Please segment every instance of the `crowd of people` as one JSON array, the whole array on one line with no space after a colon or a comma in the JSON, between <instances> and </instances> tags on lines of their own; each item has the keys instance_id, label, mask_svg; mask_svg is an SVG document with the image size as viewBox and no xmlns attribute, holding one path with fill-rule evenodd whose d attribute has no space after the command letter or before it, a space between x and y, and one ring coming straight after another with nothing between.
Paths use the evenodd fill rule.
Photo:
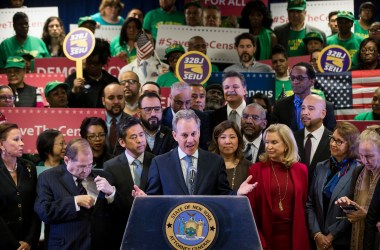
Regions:
<instances>
[{"instance_id":1,"label":"crowd of people","mask_svg":"<svg viewBox=\"0 0 380 250\"><path fill-rule=\"evenodd\" d=\"M329 14L330 37L305 22L306 1L288 0L288 22L271 30L273 20L267 6L260 0L249 1L242 10L241 19L222 22L220 9L214 6L203 6L198 2L186 3L183 14L175 9L175 0L159 0L160 7L145 14L140 10L133 8L125 19L119 15L125 5L119 0L102 0L98 13L78 19L78 26L95 31L101 25L121 25L120 34L110 42L96 37L94 50L84 62L83 77L78 77L75 71L64 82L53 81L46 84L44 92L50 108L100 108L105 110L105 117L86 117L80 124L80 138L68 141L60 130L48 129L39 134L36 143L37 155L25 154L21 130L22 121L8 121L2 116L0 126L0 209L0 249L119 249L135 196L156 195L239 195L248 197L263 249L326 249L378 249L380 240L380 125L372 125L360 132L351 121L336 121L333 102L327 101L323 91L315 88L318 56L324 46L335 44L345 47L353 58L353 69L380 69L380 24L374 21L375 6L371 1L360 5L358 21L350 11L334 11ZM234 43L240 62L232 65L212 64L212 72L224 71L221 83L191 84L179 81L175 68L179 58L187 49L178 43L165 49L165 62L157 58L154 48L158 24L220 27L225 26L246 28L250 31L236 36ZM38 89L24 82L25 75L31 71L33 58L65 56L62 48L65 35L63 23L59 17L50 17L44 24L42 39L28 35L29 19L25 13L17 12L13 17L14 35L0 43L0 69L6 73L8 84L0 85L0 107L37 107ZM243 72L276 73L275 103L263 93L247 97L247 82ZM380 86L374 90L370 110L356 116L355 120L380 120ZM126 64L115 78L103 68L112 56L121 58ZM197 51L207 54L207 43L202 36L193 36L188 43L188 51ZM310 62L300 62L289 67L288 57L310 55ZM162 87L170 88L168 107L162 107ZM272 60L271 66L257 60Z\"/></svg>"}]
</instances>

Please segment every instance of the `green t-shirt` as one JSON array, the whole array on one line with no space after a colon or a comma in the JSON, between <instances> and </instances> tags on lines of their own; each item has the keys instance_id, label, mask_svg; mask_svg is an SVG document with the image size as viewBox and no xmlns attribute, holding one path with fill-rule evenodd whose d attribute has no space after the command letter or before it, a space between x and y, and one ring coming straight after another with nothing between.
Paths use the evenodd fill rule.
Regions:
<instances>
[{"instance_id":1,"label":"green t-shirt","mask_svg":"<svg viewBox=\"0 0 380 250\"><path fill-rule=\"evenodd\" d=\"M276 100L278 100L282 91L282 86L284 85L285 94L286 96L290 96L294 94L293 90L292 89L291 82L290 78L289 80L284 80L276 79L275 90L275 94ZM323 91L321 90L312 88L311 91L312 94L315 94L320 96L324 99L326 99Z\"/></svg>"},{"instance_id":2,"label":"green t-shirt","mask_svg":"<svg viewBox=\"0 0 380 250\"><path fill-rule=\"evenodd\" d=\"M135 59L137 55L136 54L136 48L133 48L131 51L127 44L125 44L122 46L120 46L119 39L120 39L120 35L116 35L112 40L110 44L111 54L111 56L115 57L119 53L123 51L126 52L126 53L128 57L128 63L129 63Z\"/></svg>"},{"instance_id":3,"label":"green t-shirt","mask_svg":"<svg viewBox=\"0 0 380 250\"><path fill-rule=\"evenodd\" d=\"M369 37L369 35L368 30L363 29L361 25L359 24L359 20L355 20L354 23L354 34L355 34L363 38L364 39L368 37Z\"/></svg>"},{"instance_id":4,"label":"green t-shirt","mask_svg":"<svg viewBox=\"0 0 380 250\"><path fill-rule=\"evenodd\" d=\"M290 30L289 36L288 47L288 55L289 57L305 55L305 46L302 39L305 37L306 33L306 29L303 29L299 31Z\"/></svg>"},{"instance_id":5,"label":"green t-shirt","mask_svg":"<svg viewBox=\"0 0 380 250\"><path fill-rule=\"evenodd\" d=\"M352 61L351 70L354 69L358 68L358 59L356 54L358 53L360 47L360 43L364 40L363 38L352 33L352 34L351 38L346 40L342 40L338 38L338 34L336 34L327 38L327 46L332 45L338 45L344 47L349 53L351 57Z\"/></svg>"},{"instance_id":6,"label":"green t-shirt","mask_svg":"<svg viewBox=\"0 0 380 250\"><path fill-rule=\"evenodd\" d=\"M156 40L158 26L163 24L168 25L186 25L186 22L185 17L183 13L175 10L169 13L162 10L162 8L157 8L159 9L152 10L148 12L144 18L143 25L143 29L151 33L154 39Z\"/></svg>"},{"instance_id":7,"label":"green t-shirt","mask_svg":"<svg viewBox=\"0 0 380 250\"><path fill-rule=\"evenodd\" d=\"M0 45L0 68L4 68L6 61L9 56L21 56L25 54L29 54L36 58L50 57L50 54L46 47L45 43L41 39L32 36L28 36L24 44L19 44L15 36L13 36L4 40Z\"/></svg>"},{"instance_id":8,"label":"green t-shirt","mask_svg":"<svg viewBox=\"0 0 380 250\"><path fill-rule=\"evenodd\" d=\"M157 84L161 87L171 87L174 83L179 82L179 79L175 76L173 72L169 71L171 72L168 72L159 76L157 80Z\"/></svg>"}]
</instances>

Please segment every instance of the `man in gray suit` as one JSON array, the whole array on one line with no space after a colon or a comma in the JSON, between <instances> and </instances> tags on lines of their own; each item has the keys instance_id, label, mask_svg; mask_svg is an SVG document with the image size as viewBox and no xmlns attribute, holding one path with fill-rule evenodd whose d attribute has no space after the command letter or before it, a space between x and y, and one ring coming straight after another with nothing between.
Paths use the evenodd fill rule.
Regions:
<instances>
[{"instance_id":1,"label":"man in gray suit","mask_svg":"<svg viewBox=\"0 0 380 250\"><path fill-rule=\"evenodd\" d=\"M324 32L317 28L309 25L305 24L306 12L306 0L288 0L288 4L287 9L289 22L281 25L274 28L274 31L278 39L278 43L284 46L288 52L289 57L295 56L306 55L306 51L305 46L302 41L300 42L308 32L315 31L321 33L323 37L324 43L326 42L326 36Z\"/></svg>"},{"instance_id":2,"label":"man in gray suit","mask_svg":"<svg viewBox=\"0 0 380 250\"><path fill-rule=\"evenodd\" d=\"M114 227L113 234L115 244L120 247L123 235L133 201L131 194L134 185L138 186L143 190L145 190L148 177L149 167L154 155L148 152L145 152L146 146L146 138L144 130L139 120L133 117L126 117L120 121L119 130L119 143L125 150L124 152L112 159L104 163L104 169L112 175L116 187L118 191L115 197L114 206L115 204L115 210L112 215L112 219Z\"/></svg>"},{"instance_id":3,"label":"man in gray suit","mask_svg":"<svg viewBox=\"0 0 380 250\"><path fill-rule=\"evenodd\" d=\"M298 148L301 162L308 166L309 174L309 185L311 182L311 178L313 175L317 163L325 160L331 157L329 143L332 132L323 126L323 120L326 115L326 103L324 99L317 95L311 94L304 99L301 112L301 119L304 129L299 130L294 133Z\"/></svg>"}]
</instances>

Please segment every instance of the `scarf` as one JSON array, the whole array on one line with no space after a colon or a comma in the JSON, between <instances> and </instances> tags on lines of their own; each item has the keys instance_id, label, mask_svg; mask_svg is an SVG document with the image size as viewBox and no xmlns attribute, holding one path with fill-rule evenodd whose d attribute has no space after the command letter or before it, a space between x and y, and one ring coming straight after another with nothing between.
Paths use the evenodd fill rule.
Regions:
<instances>
[{"instance_id":1,"label":"scarf","mask_svg":"<svg viewBox=\"0 0 380 250\"><path fill-rule=\"evenodd\" d=\"M343 177L347 172L351 163L351 159L345 159L340 162L337 162L335 158L331 156L330 159L330 171L329 171L325 186L323 190L324 195L329 199L330 199L333 192L341 177ZM332 177L330 175L334 174Z\"/></svg>"}]
</instances>

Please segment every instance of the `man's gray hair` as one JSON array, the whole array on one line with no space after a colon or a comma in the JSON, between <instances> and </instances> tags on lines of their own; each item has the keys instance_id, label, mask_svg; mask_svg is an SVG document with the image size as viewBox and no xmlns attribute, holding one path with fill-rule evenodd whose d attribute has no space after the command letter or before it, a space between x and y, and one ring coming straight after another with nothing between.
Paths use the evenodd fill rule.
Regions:
<instances>
[{"instance_id":1,"label":"man's gray hair","mask_svg":"<svg viewBox=\"0 0 380 250\"><path fill-rule=\"evenodd\" d=\"M190 110L181 110L177 112L173 118L172 123L172 127L174 132L177 132L177 123L182 119L189 120L194 119L197 125L199 131L201 123L199 118L193 110L189 109Z\"/></svg>"},{"instance_id":2,"label":"man's gray hair","mask_svg":"<svg viewBox=\"0 0 380 250\"><path fill-rule=\"evenodd\" d=\"M266 111L260 104L256 103L252 103L248 105L243 109L243 113L244 115L244 111L249 107L255 108L256 109L260 112L261 116L262 119L266 119L266 113L267 115Z\"/></svg>"},{"instance_id":3,"label":"man's gray hair","mask_svg":"<svg viewBox=\"0 0 380 250\"><path fill-rule=\"evenodd\" d=\"M175 83L171 86L171 88L170 95L173 96L174 92L179 91L181 91L187 89L190 91L191 91L189 84L185 82L177 82Z\"/></svg>"}]
</instances>

